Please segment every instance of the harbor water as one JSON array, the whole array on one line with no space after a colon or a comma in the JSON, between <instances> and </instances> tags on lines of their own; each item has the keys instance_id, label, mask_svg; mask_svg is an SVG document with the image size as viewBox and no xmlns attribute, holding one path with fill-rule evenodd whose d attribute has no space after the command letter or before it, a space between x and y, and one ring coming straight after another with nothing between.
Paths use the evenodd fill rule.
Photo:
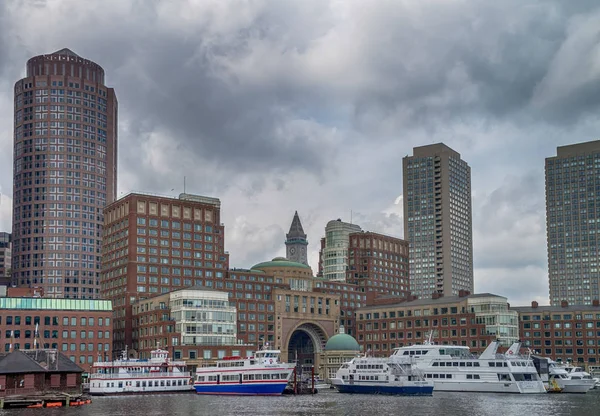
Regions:
<instances>
[{"instance_id":1,"label":"harbor water","mask_svg":"<svg viewBox=\"0 0 600 416\"><path fill-rule=\"evenodd\" d=\"M545 415L599 416L600 412L600 389L581 395L559 394L537 394L531 395L435 392L432 397L412 397L357 395L345 395L332 390L323 390L314 395L268 397L210 396L201 396L194 394L169 394L134 396L95 397L92 404L77 408L35 409L20 409L0 411L0 415L23 416L37 415L120 416L137 416L203 415L212 416L245 415L270 415L303 416L307 415L364 416L374 415L413 416L425 415L438 416L469 416L500 415L504 416Z\"/></svg>"}]
</instances>

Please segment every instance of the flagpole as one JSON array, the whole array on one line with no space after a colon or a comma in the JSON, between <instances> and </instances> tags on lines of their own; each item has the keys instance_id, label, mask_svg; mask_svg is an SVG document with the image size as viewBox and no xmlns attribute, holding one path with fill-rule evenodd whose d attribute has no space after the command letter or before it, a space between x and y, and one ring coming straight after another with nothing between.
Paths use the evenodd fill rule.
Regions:
<instances>
[{"instance_id":1,"label":"flagpole","mask_svg":"<svg viewBox=\"0 0 600 416\"><path fill-rule=\"evenodd\" d=\"M38 344L38 335L39 337L38 328L39 324L36 323L34 335L34 349L37 350Z\"/></svg>"}]
</instances>

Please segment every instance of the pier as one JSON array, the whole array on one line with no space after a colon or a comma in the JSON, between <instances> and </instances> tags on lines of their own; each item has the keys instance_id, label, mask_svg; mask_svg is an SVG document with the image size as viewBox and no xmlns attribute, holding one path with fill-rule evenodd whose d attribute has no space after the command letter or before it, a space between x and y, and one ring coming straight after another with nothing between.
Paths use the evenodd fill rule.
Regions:
<instances>
[{"instance_id":1,"label":"pier","mask_svg":"<svg viewBox=\"0 0 600 416\"><path fill-rule=\"evenodd\" d=\"M80 406L90 404L91 400L89 396L84 394L73 394L53 392L43 393L33 391L29 393L25 392L19 392L19 394L9 395L0 398L0 409L21 408L38 408L61 407Z\"/></svg>"}]
</instances>

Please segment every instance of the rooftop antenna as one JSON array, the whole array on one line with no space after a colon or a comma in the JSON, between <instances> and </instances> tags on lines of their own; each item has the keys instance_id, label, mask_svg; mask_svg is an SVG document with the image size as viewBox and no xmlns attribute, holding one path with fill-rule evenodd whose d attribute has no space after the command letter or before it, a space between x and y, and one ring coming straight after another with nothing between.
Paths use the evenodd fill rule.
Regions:
<instances>
[{"instance_id":1,"label":"rooftop antenna","mask_svg":"<svg viewBox=\"0 0 600 416\"><path fill-rule=\"evenodd\" d=\"M353 220L353 213L351 209L350 211L350 215L351 213L350 218L350 224L354 223L352 222Z\"/></svg>"},{"instance_id":2,"label":"rooftop antenna","mask_svg":"<svg viewBox=\"0 0 600 416\"><path fill-rule=\"evenodd\" d=\"M184 176L183 188L183 192L185 195L186 191L186 176Z\"/></svg>"}]
</instances>

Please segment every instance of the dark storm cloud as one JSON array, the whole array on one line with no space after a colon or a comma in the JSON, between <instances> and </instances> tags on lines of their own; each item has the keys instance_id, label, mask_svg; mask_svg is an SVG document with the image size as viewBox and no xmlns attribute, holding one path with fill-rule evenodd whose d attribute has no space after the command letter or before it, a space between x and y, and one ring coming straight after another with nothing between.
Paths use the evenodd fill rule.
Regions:
<instances>
[{"instance_id":1,"label":"dark storm cloud","mask_svg":"<svg viewBox=\"0 0 600 416\"><path fill-rule=\"evenodd\" d=\"M27 58L66 47L106 68L107 84L115 88L120 106L119 185L121 191L179 192L186 175L188 191L221 197L232 263L246 265L275 256L294 210L299 209L312 243L310 256L315 264L318 241L328 220L341 217L348 222L350 209L355 210L355 221L365 229L402 236L401 205L393 202L401 193L401 158L417 145L442 141L459 151L473 168L476 287L510 295L524 278L532 281L522 292L534 292L547 283L543 197L543 157L551 155L556 145L592 139L597 136L600 93L599 31L600 5L597 1L459 1L433 0L417 2L378 1L313 1L59 0L51 1L0 0L0 173L2 193L11 193L12 85L22 75ZM0 222L10 223L8 209Z\"/></svg>"},{"instance_id":2,"label":"dark storm cloud","mask_svg":"<svg viewBox=\"0 0 600 416\"><path fill-rule=\"evenodd\" d=\"M475 216L474 229L474 245L475 267L482 269L504 268L513 270L531 266L543 268L547 265L545 255L546 246L545 238L545 214L544 177L537 171L528 173L521 177L510 175L506 176L501 186L481 198L475 197L474 208L479 214Z\"/></svg>"},{"instance_id":3,"label":"dark storm cloud","mask_svg":"<svg viewBox=\"0 0 600 416\"><path fill-rule=\"evenodd\" d=\"M368 91L357 98L355 110L356 125L363 129L373 129L382 118L396 120L392 127L416 127L468 120L496 120L509 118L513 122L523 124L543 122L570 124L598 110L600 103L598 73L589 82L570 89L566 100L558 98L539 104L539 86L544 84L556 65L569 64L563 60L555 61L561 53L567 55L573 64L590 65L590 59L594 59L600 30L596 20L584 18L598 12L599 4L594 2L532 2L528 3L505 1L496 3L488 2L451 2L433 5L426 3L420 8L422 20L414 20L414 13L387 13L383 7L375 18L382 24L373 30L385 41L372 48L367 58L371 69L388 82L385 89ZM574 42L584 45L571 52ZM381 53L382 49L396 53ZM375 123L371 122L373 112Z\"/></svg>"}]
</instances>

